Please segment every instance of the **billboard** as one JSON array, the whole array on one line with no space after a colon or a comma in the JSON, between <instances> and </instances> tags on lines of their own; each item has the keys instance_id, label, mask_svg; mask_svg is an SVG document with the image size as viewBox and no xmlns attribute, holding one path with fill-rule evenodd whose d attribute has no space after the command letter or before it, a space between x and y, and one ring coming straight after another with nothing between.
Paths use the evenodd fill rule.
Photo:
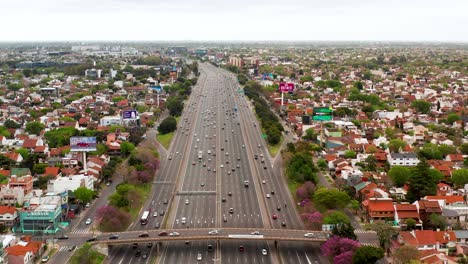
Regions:
<instances>
[{"instance_id":1,"label":"billboard","mask_svg":"<svg viewBox=\"0 0 468 264\"><path fill-rule=\"evenodd\" d=\"M154 90L159 93L162 91L162 87L159 85L155 85L157 86L150 86L150 89Z\"/></svg>"},{"instance_id":2,"label":"billboard","mask_svg":"<svg viewBox=\"0 0 468 264\"><path fill-rule=\"evenodd\" d=\"M96 137L71 137L70 140L70 147L71 147L70 151L96 151Z\"/></svg>"},{"instance_id":3,"label":"billboard","mask_svg":"<svg viewBox=\"0 0 468 264\"><path fill-rule=\"evenodd\" d=\"M138 116L138 112L135 110L127 110L122 112L122 116L123 120L136 120Z\"/></svg>"},{"instance_id":4,"label":"billboard","mask_svg":"<svg viewBox=\"0 0 468 264\"><path fill-rule=\"evenodd\" d=\"M316 121L328 121L332 120L332 109L328 107L317 107L313 108L313 120Z\"/></svg>"},{"instance_id":5,"label":"billboard","mask_svg":"<svg viewBox=\"0 0 468 264\"><path fill-rule=\"evenodd\" d=\"M279 91L282 92L293 92L295 88L293 83L280 83L279 86Z\"/></svg>"}]
</instances>

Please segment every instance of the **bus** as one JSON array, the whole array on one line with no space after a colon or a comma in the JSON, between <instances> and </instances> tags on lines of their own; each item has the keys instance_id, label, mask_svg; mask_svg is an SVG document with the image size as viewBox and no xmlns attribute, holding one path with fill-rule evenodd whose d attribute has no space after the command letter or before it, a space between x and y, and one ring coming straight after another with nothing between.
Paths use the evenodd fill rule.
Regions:
<instances>
[{"instance_id":1,"label":"bus","mask_svg":"<svg viewBox=\"0 0 468 264\"><path fill-rule=\"evenodd\" d=\"M140 221L141 221L141 225L146 225L148 222L149 217L150 213L149 211L144 211Z\"/></svg>"}]
</instances>

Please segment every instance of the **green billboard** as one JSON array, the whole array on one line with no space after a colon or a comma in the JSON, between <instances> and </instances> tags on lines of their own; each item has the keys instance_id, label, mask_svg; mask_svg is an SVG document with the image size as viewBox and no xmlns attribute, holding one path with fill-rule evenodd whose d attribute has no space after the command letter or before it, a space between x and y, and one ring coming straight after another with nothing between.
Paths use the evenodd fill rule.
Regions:
<instances>
[{"instance_id":1,"label":"green billboard","mask_svg":"<svg viewBox=\"0 0 468 264\"><path fill-rule=\"evenodd\" d=\"M328 107L315 107L313 110L313 120L316 121L328 121L332 120L332 109Z\"/></svg>"}]
</instances>

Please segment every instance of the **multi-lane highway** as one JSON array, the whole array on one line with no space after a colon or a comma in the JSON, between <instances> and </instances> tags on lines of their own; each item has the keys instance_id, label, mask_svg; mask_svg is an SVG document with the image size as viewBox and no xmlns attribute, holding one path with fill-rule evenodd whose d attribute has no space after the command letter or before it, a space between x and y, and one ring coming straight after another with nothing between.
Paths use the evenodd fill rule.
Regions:
<instances>
[{"instance_id":1,"label":"multi-lane highway","mask_svg":"<svg viewBox=\"0 0 468 264\"><path fill-rule=\"evenodd\" d=\"M279 230L304 229L278 167L274 167L250 102L246 98L240 91L235 75L208 64L200 64L199 69L201 74L178 122L178 127L169 150L161 153L161 167L153 183L153 192L139 215L146 210L150 211L149 223L142 225L137 221L131 225L130 230L141 232L156 229L187 229L184 233L201 228L243 228L274 229ZM305 263L320 261L318 246L296 242L279 242L276 246L273 242L261 241L219 241L209 239L200 241L165 242L158 255L154 247L149 248L144 245L138 245L136 249L129 245L112 246L109 250L110 263L148 263L152 259L157 259L158 263Z\"/></svg>"}]
</instances>

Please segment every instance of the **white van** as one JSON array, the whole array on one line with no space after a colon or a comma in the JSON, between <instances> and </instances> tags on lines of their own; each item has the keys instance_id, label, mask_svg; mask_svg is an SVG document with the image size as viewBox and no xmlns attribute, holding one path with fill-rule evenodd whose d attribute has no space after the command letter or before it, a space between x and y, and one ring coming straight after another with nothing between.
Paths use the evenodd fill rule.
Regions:
<instances>
[{"instance_id":1,"label":"white van","mask_svg":"<svg viewBox=\"0 0 468 264\"><path fill-rule=\"evenodd\" d=\"M199 252L197 255L197 261L201 261L202 259L202 254Z\"/></svg>"},{"instance_id":2,"label":"white van","mask_svg":"<svg viewBox=\"0 0 468 264\"><path fill-rule=\"evenodd\" d=\"M184 224L186 224L186 217L182 217L181 219L181 223Z\"/></svg>"}]
</instances>

